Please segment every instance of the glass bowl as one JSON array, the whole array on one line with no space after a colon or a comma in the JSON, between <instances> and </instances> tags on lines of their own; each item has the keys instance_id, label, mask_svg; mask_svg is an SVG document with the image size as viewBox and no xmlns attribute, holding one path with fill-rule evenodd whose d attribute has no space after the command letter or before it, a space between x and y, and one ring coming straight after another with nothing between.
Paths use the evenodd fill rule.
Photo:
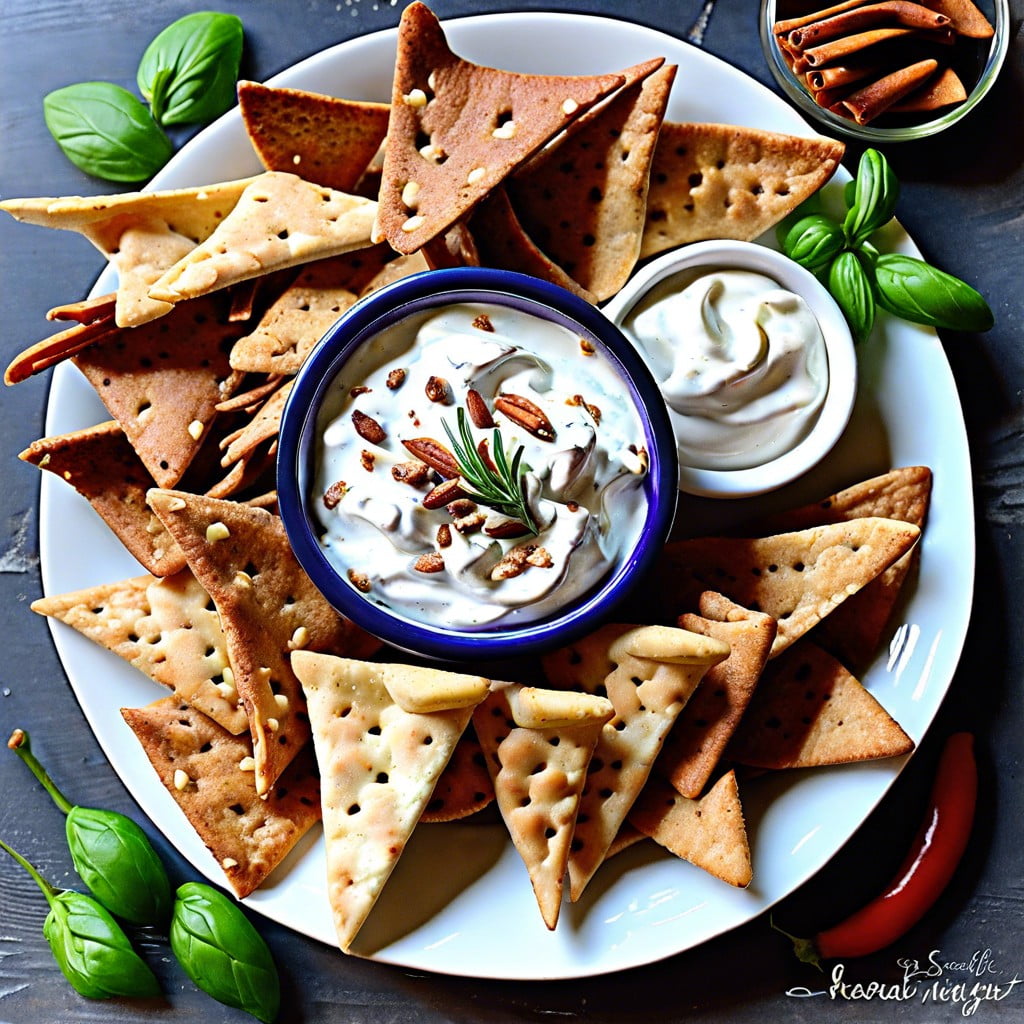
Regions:
<instances>
[{"instance_id":1,"label":"glass bowl","mask_svg":"<svg viewBox=\"0 0 1024 1024\"><path fill-rule=\"evenodd\" d=\"M988 41L982 40L966 40L977 47L977 68L973 86L965 79L967 98L958 105L920 122L886 125L868 124L863 126L818 105L787 64L772 33L772 26L778 19L779 0L762 0L759 27L762 45L771 72L788 99L813 121L830 132L856 139L869 144L880 144L921 139L938 133L956 124L969 114L989 93L1004 63L1008 49L1010 33L1009 0L978 0L978 6L993 25L994 33Z\"/></svg>"},{"instance_id":2,"label":"glass bowl","mask_svg":"<svg viewBox=\"0 0 1024 1024\"><path fill-rule=\"evenodd\" d=\"M388 644L407 652L447 662L488 662L541 653L574 640L608 617L657 559L673 525L678 495L678 467L673 429L656 382L636 350L614 324L595 307L560 287L517 273L475 267L428 271L402 279L365 297L344 313L308 356L295 379L280 424L278 464L278 510L297 558L316 586L341 613ZM647 467L638 484L613 494L599 519L629 521L608 566L585 576L589 563L570 561L557 590L540 605L514 610L488 623L471 624L450 612L445 591L433 591L424 600L429 613L403 599L408 591L374 586L368 591L355 566L379 572L393 550L378 548L378 535L370 528L368 542L355 543L356 530L346 527L343 538L326 543L322 498L324 473L318 469L325 447L322 436L330 423L349 431L352 388L362 401L395 401L383 387L372 397L365 388L367 364L382 376L394 355L410 367L408 378L394 394L407 398L386 421L390 428L378 451L376 469L387 474L386 460L409 459L398 444L411 422L418 433L428 428L404 411L422 400L402 331L456 305L466 320L475 315L479 303L506 329L518 325L538 333L531 345L541 357L556 348L553 324L568 331L575 358L585 358L589 346L610 376L605 398L627 410L638 445L646 447ZM402 522L422 522L419 492L395 500L415 507L389 534L405 552ZM389 579L414 580L413 587L443 586L448 567L424 581L403 562ZM461 348L476 343L476 335L463 336L454 357L466 364L481 363ZM595 406L598 432L612 421ZM423 417L440 414L445 424L450 411L426 408ZM357 477L370 501L379 497ZM547 325L516 318L520 314L546 321ZM572 386L586 390L575 374ZM474 442L490 433L478 430ZM583 591L563 598L562 591ZM436 536L432 520L427 535Z\"/></svg>"}]
</instances>

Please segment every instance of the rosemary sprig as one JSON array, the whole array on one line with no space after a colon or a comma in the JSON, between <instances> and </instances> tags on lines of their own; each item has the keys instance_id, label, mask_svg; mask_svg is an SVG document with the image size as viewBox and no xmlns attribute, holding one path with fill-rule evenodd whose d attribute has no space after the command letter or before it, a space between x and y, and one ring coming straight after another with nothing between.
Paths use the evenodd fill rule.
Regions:
<instances>
[{"instance_id":1,"label":"rosemary sprig","mask_svg":"<svg viewBox=\"0 0 1024 1024\"><path fill-rule=\"evenodd\" d=\"M458 408L457 413L458 437L446 421L443 424L452 446L454 456L459 466L460 476L468 488L467 497L500 513L520 522L534 535L540 533L528 505L524 488L524 474L530 471L530 467L522 462L524 447L520 445L514 453L510 463L506 454L499 429L494 429L491 457L493 469L477 450L464 408Z\"/></svg>"}]
</instances>

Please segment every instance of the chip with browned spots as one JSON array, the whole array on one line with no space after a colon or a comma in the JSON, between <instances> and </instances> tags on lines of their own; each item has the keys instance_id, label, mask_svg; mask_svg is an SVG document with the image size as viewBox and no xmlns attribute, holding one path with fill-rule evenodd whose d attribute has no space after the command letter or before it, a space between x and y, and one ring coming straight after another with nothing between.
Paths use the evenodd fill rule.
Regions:
<instances>
[{"instance_id":1,"label":"chip with browned spots","mask_svg":"<svg viewBox=\"0 0 1024 1024\"><path fill-rule=\"evenodd\" d=\"M564 135L508 179L507 187L513 207L528 236L570 276L600 302L616 294L625 283L639 258L646 215L650 167L677 67L650 62L624 72L627 82L608 102L574 123Z\"/></svg>"},{"instance_id":2,"label":"chip with browned spots","mask_svg":"<svg viewBox=\"0 0 1024 1024\"><path fill-rule=\"evenodd\" d=\"M413 253L460 219L490 191L572 121L623 84L623 76L616 73L592 76L533 75L491 68L465 60L452 51L440 22L427 6L417 0L404 9L398 29L397 55L374 241L388 241L399 253Z\"/></svg>"},{"instance_id":3,"label":"chip with browned spots","mask_svg":"<svg viewBox=\"0 0 1024 1024\"><path fill-rule=\"evenodd\" d=\"M652 164L641 259L698 240L724 238L751 241L772 227L829 180L838 168L845 149L843 143L819 137L803 137L732 125L665 121L662 125Z\"/></svg>"},{"instance_id":4,"label":"chip with browned spots","mask_svg":"<svg viewBox=\"0 0 1024 1024\"><path fill-rule=\"evenodd\" d=\"M189 705L169 697L143 708L122 708L121 714L140 742L157 775L219 865L235 894L242 899L261 885L320 817L319 779L311 745L307 745L291 763L272 792L265 797L258 796L252 781L253 763L250 737L230 734Z\"/></svg>"},{"instance_id":5,"label":"chip with browned spots","mask_svg":"<svg viewBox=\"0 0 1024 1024\"><path fill-rule=\"evenodd\" d=\"M59 477L83 495L129 551L147 571L156 576L165 576L184 568L184 554L146 504L145 495L155 482L116 421L109 421L66 434L40 438L19 454L19 458Z\"/></svg>"},{"instance_id":6,"label":"chip with browned spots","mask_svg":"<svg viewBox=\"0 0 1024 1024\"><path fill-rule=\"evenodd\" d=\"M656 773L665 777L682 796L696 798L701 795L753 695L776 636L777 622L766 614L745 609L716 592L705 592L700 598L699 613L686 613L679 618L681 628L723 640L731 646L729 656L708 670L669 733L655 767Z\"/></svg>"},{"instance_id":7,"label":"chip with browned spots","mask_svg":"<svg viewBox=\"0 0 1024 1024\"><path fill-rule=\"evenodd\" d=\"M213 601L187 568L163 579L141 576L38 599L30 606L36 613L49 616L73 628L92 641L122 657L140 671L167 688L234 735L247 730L247 717L240 703L229 665L226 639Z\"/></svg>"},{"instance_id":8,"label":"chip with browned spots","mask_svg":"<svg viewBox=\"0 0 1024 1024\"><path fill-rule=\"evenodd\" d=\"M297 562L280 519L262 508L176 491L154 489L148 494L149 503L183 549L190 568L215 603L225 633L233 681L247 713L256 762L255 783L258 793L268 793L281 773L310 737L301 688L291 668L290 655L295 649L328 650L366 656L380 645L339 614L321 595Z\"/></svg>"},{"instance_id":9,"label":"chip with browned spots","mask_svg":"<svg viewBox=\"0 0 1024 1024\"><path fill-rule=\"evenodd\" d=\"M483 751L473 730L467 730L460 739L448 763L442 772L420 819L424 823L438 823L459 820L478 813L494 801L494 788L484 760Z\"/></svg>"},{"instance_id":10,"label":"chip with browned spots","mask_svg":"<svg viewBox=\"0 0 1024 1024\"><path fill-rule=\"evenodd\" d=\"M695 605L702 590L716 590L742 606L771 615L779 625L771 656L776 656L911 549L922 533L916 525L881 517L864 517L763 537L704 537L668 543L656 571L657 592L671 614L678 614Z\"/></svg>"},{"instance_id":11,"label":"chip with browned spots","mask_svg":"<svg viewBox=\"0 0 1024 1024\"><path fill-rule=\"evenodd\" d=\"M751 854L735 772L730 770L722 775L706 794L697 799L685 798L663 779L652 777L630 812L628 822L679 857L735 887L747 887L752 879Z\"/></svg>"},{"instance_id":12,"label":"chip with browned spots","mask_svg":"<svg viewBox=\"0 0 1024 1024\"><path fill-rule=\"evenodd\" d=\"M239 108L246 131L264 169L296 173L309 181L343 192L353 191L374 159L386 135L389 113L388 104L349 100L300 89L275 87L244 80L237 85Z\"/></svg>"},{"instance_id":13,"label":"chip with browned spots","mask_svg":"<svg viewBox=\"0 0 1024 1024\"><path fill-rule=\"evenodd\" d=\"M832 656L806 639L770 663L750 704L729 745L726 755L735 763L768 769L807 768L903 755L913 750L914 742L869 691Z\"/></svg>"}]
</instances>

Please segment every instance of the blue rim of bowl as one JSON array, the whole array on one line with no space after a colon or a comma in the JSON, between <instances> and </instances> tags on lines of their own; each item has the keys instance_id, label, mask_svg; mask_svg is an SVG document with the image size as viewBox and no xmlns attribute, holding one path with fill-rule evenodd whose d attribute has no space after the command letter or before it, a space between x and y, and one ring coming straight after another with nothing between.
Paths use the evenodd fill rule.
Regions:
<instances>
[{"instance_id":1,"label":"blue rim of bowl","mask_svg":"<svg viewBox=\"0 0 1024 1024\"><path fill-rule=\"evenodd\" d=\"M678 500L678 465L671 422L654 377L630 341L599 309L559 286L520 273L475 267L425 271L389 284L356 303L325 333L296 374L281 418L277 467L278 509L297 560L329 602L363 628L404 651L443 660L517 657L539 653L577 638L603 621L627 598L631 585L652 568L671 530ZM493 302L544 317L594 339L617 368L640 412L650 461L644 484L649 510L637 542L613 573L567 607L544 618L507 627L477 631L454 629L442 623L426 624L370 602L342 579L316 538L305 496L317 439L316 425L323 399L351 352L379 330L427 307L462 302ZM338 335L348 339L339 346Z\"/></svg>"},{"instance_id":2,"label":"blue rim of bowl","mask_svg":"<svg viewBox=\"0 0 1024 1024\"><path fill-rule=\"evenodd\" d=\"M813 120L834 131L865 142L887 143L916 140L929 137L959 122L987 96L999 75L1007 55L1011 33L1009 0L993 0L992 9L993 36L978 80L963 102L940 116L918 124L886 128L858 124L818 106L808 92L799 85L785 62L771 32L778 0L762 0L759 25L762 47L771 73L789 100Z\"/></svg>"}]
</instances>

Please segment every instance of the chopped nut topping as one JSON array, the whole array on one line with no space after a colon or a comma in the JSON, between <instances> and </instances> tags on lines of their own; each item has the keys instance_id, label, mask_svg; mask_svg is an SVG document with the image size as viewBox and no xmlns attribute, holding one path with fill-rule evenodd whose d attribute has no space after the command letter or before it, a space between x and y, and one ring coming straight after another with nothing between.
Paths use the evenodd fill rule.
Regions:
<instances>
[{"instance_id":1,"label":"chopped nut topping","mask_svg":"<svg viewBox=\"0 0 1024 1024\"><path fill-rule=\"evenodd\" d=\"M425 386L425 393L428 400L434 403L448 403L450 392L448 382L442 377L431 375L428 379Z\"/></svg>"},{"instance_id":2,"label":"chopped nut topping","mask_svg":"<svg viewBox=\"0 0 1024 1024\"><path fill-rule=\"evenodd\" d=\"M588 356L592 356L596 354L596 349L593 343L588 338L580 338L580 348L583 355Z\"/></svg>"},{"instance_id":3,"label":"chopped nut topping","mask_svg":"<svg viewBox=\"0 0 1024 1024\"><path fill-rule=\"evenodd\" d=\"M425 573L436 573L444 570L444 564L443 557L437 552L430 552L419 557L414 564L414 570Z\"/></svg>"},{"instance_id":4,"label":"chopped nut topping","mask_svg":"<svg viewBox=\"0 0 1024 1024\"><path fill-rule=\"evenodd\" d=\"M266 721L266 727L270 732L274 732L278 731L280 724L278 718L269 717Z\"/></svg>"},{"instance_id":5,"label":"chopped nut topping","mask_svg":"<svg viewBox=\"0 0 1024 1024\"><path fill-rule=\"evenodd\" d=\"M224 523L220 522L215 522L208 525L205 535L207 543L213 543L227 539L230 535L230 531Z\"/></svg>"},{"instance_id":6,"label":"chopped nut topping","mask_svg":"<svg viewBox=\"0 0 1024 1024\"><path fill-rule=\"evenodd\" d=\"M289 650L295 650L304 648L309 643L309 633L307 628L303 625L296 628L288 643ZM284 697L286 705L288 698ZM282 697L285 695L276 695Z\"/></svg>"},{"instance_id":7,"label":"chopped nut topping","mask_svg":"<svg viewBox=\"0 0 1024 1024\"><path fill-rule=\"evenodd\" d=\"M444 481L431 489L422 500L423 507L433 510L447 506L452 502L464 497L465 493L458 478L453 478Z\"/></svg>"},{"instance_id":8,"label":"chopped nut topping","mask_svg":"<svg viewBox=\"0 0 1024 1024\"><path fill-rule=\"evenodd\" d=\"M51 460L51 454L46 452L40 460L38 464L39 467L42 468L47 466Z\"/></svg>"},{"instance_id":9,"label":"chopped nut topping","mask_svg":"<svg viewBox=\"0 0 1024 1024\"><path fill-rule=\"evenodd\" d=\"M493 323L488 315L483 313L475 317L475 318L472 322L472 326L477 329L488 332L494 332L495 330Z\"/></svg>"},{"instance_id":10,"label":"chopped nut topping","mask_svg":"<svg viewBox=\"0 0 1024 1024\"><path fill-rule=\"evenodd\" d=\"M198 440L202 435L204 428L203 423L199 420L194 420L189 423L187 430L189 434L194 440Z\"/></svg>"},{"instance_id":11,"label":"chopped nut topping","mask_svg":"<svg viewBox=\"0 0 1024 1024\"><path fill-rule=\"evenodd\" d=\"M284 712L288 710L290 703L288 696L282 693L278 693L274 695L275 702L280 712ZM302 647L308 642L308 635L302 639ZM301 630L305 630L305 627L300 627Z\"/></svg>"},{"instance_id":12,"label":"chopped nut topping","mask_svg":"<svg viewBox=\"0 0 1024 1024\"><path fill-rule=\"evenodd\" d=\"M227 871L238 866L237 860L231 857L224 857L221 862L221 866L223 870Z\"/></svg>"},{"instance_id":13,"label":"chopped nut topping","mask_svg":"<svg viewBox=\"0 0 1024 1024\"><path fill-rule=\"evenodd\" d=\"M477 184L482 181L486 174L486 170L481 167L476 167L471 170L467 176L467 184L472 186Z\"/></svg>"},{"instance_id":14,"label":"chopped nut topping","mask_svg":"<svg viewBox=\"0 0 1024 1024\"><path fill-rule=\"evenodd\" d=\"M397 390L404 382L406 375L406 370L401 368L397 368L390 371L386 381L387 387L391 390Z\"/></svg>"},{"instance_id":15,"label":"chopped nut topping","mask_svg":"<svg viewBox=\"0 0 1024 1024\"><path fill-rule=\"evenodd\" d=\"M509 550L495 565L491 571L490 578L495 581L512 578L520 575L530 567L549 568L553 565L552 557L546 549L535 544L530 543L520 545Z\"/></svg>"},{"instance_id":16,"label":"chopped nut topping","mask_svg":"<svg viewBox=\"0 0 1024 1024\"><path fill-rule=\"evenodd\" d=\"M430 468L424 463L417 461L406 461L393 465L391 471L392 477L399 482L407 483L413 486L420 486L428 482L430 478Z\"/></svg>"},{"instance_id":17,"label":"chopped nut topping","mask_svg":"<svg viewBox=\"0 0 1024 1024\"><path fill-rule=\"evenodd\" d=\"M594 421L595 425L600 425L602 414L600 408L592 403L588 403L581 394L576 394L566 400L566 404L573 406L586 408L588 413Z\"/></svg>"},{"instance_id":18,"label":"chopped nut topping","mask_svg":"<svg viewBox=\"0 0 1024 1024\"><path fill-rule=\"evenodd\" d=\"M387 433L379 423L372 417L358 410L354 410L352 414L352 421L357 433L365 440L372 444L381 444L387 437Z\"/></svg>"},{"instance_id":19,"label":"chopped nut topping","mask_svg":"<svg viewBox=\"0 0 1024 1024\"><path fill-rule=\"evenodd\" d=\"M466 409L472 423L479 429L491 429L494 425L493 418L483 396L476 390L471 388L466 393Z\"/></svg>"},{"instance_id":20,"label":"chopped nut topping","mask_svg":"<svg viewBox=\"0 0 1024 1024\"><path fill-rule=\"evenodd\" d=\"M414 108L423 108L428 102L426 94L423 89L415 88L407 94L403 94L402 99L404 104Z\"/></svg>"},{"instance_id":21,"label":"chopped nut topping","mask_svg":"<svg viewBox=\"0 0 1024 1024\"><path fill-rule=\"evenodd\" d=\"M252 576L248 573L242 570L237 570L234 576L234 582L237 586L245 588L252 586L253 582Z\"/></svg>"},{"instance_id":22,"label":"chopped nut topping","mask_svg":"<svg viewBox=\"0 0 1024 1024\"><path fill-rule=\"evenodd\" d=\"M369 450L363 449L360 455L360 461L363 468L368 472L372 472L375 467L375 454Z\"/></svg>"},{"instance_id":23,"label":"chopped nut topping","mask_svg":"<svg viewBox=\"0 0 1024 1024\"><path fill-rule=\"evenodd\" d=\"M561 108L564 114L571 115L577 111L579 106L578 102L571 98L568 98L563 101Z\"/></svg>"},{"instance_id":24,"label":"chopped nut topping","mask_svg":"<svg viewBox=\"0 0 1024 1024\"><path fill-rule=\"evenodd\" d=\"M428 143L419 150L420 156L435 163L441 163L445 156L443 148L433 143Z\"/></svg>"},{"instance_id":25,"label":"chopped nut topping","mask_svg":"<svg viewBox=\"0 0 1024 1024\"><path fill-rule=\"evenodd\" d=\"M460 476L460 470L457 462L451 451L442 443L432 438L415 438L413 439L403 439L402 444L412 455L440 473L446 478L454 478Z\"/></svg>"},{"instance_id":26,"label":"chopped nut topping","mask_svg":"<svg viewBox=\"0 0 1024 1024\"><path fill-rule=\"evenodd\" d=\"M371 587L371 582L368 576L354 569L349 569L347 575L350 581L355 588L361 592L366 593L370 591Z\"/></svg>"},{"instance_id":27,"label":"chopped nut topping","mask_svg":"<svg viewBox=\"0 0 1024 1024\"><path fill-rule=\"evenodd\" d=\"M350 397L353 399L363 394L369 393L373 390L369 387L364 385L358 385L351 388L349 392Z\"/></svg>"},{"instance_id":28,"label":"chopped nut topping","mask_svg":"<svg viewBox=\"0 0 1024 1024\"><path fill-rule=\"evenodd\" d=\"M167 507L169 511L176 512L184 509L188 506L186 502L183 498L177 497L173 497L168 503Z\"/></svg>"},{"instance_id":29,"label":"chopped nut topping","mask_svg":"<svg viewBox=\"0 0 1024 1024\"><path fill-rule=\"evenodd\" d=\"M450 503L446 510L453 519L452 525L456 531L463 534L473 532L481 527L487 519L487 513L481 509L473 502L467 499L459 499Z\"/></svg>"},{"instance_id":30,"label":"chopped nut topping","mask_svg":"<svg viewBox=\"0 0 1024 1024\"><path fill-rule=\"evenodd\" d=\"M621 460L626 468L632 473L639 475L645 473L649 466L649 457L645 447L630 444L622 455Z\"/></svg>"},{"instance_id":31,"label":"chopped nut topping","mask_svg":"<svg viewBox=\"0 0 1024 1024\"><path fill-rule=\"evenodd\" d=\"M256 766L255 759L251 756L247 755L241 759L238 766L240 770L248 772L249 771L254 771Z\"/></svg>"},{"instance_id":32,"label":"chopped nut topping","mask_svg":"<svg viewBox=\"0 0 1024 1024\"><path fill-rule=\"evenodd\" d=\"M186 789L192 781L190 777L184 770L179 768L174 770L173 779L173 783L176 790L181 791Z\"/></svg>"},{"instance_id":33,"label":"chopped nut topping","mask_svg":"<svg viewBox=\"0 0 1024 1024\"><path fill-rule=\"evenodd\" d=\"M339 480L329 486L326 491L323 497L323 503L327 509L334 509L338 504L347 492L348 488L347 484L343 481Z\"/></svg>"},{"instance_id":34,"label":"chopped nut topping","mask_svg":"<svg viewBox=\"0 0 1024 1024\"><path fill-rule=\"evenodd\" d=\"M555 429L546 415L535 403L521 395L510 393L501 393L495 400L496 409L525 430L542 440L551 441L555 440Z\"/></svg>"},{"instance_id":35,"label":"chopped nut topping","mask_svg":"<svg viewBox=\"0 0 1024 1024\"><path fill-rule=\"evenodd\" d=\"M425 219L422 215L417 215L407 219L401 226L401 231L408 233L414 232L423 226Z\"/></svg>"},{"instance_id":36,"label":"chopped nut topping","mask_svg":"<svg viewBox=\"0 0 1024 1024\"><path fill-rule=\"evenodd\" d=\"M452 542L451 530L448 524L443 523L438 527L436 535L436 542L439 548L446 548L450 546Z\"/></svg>"},{"instance_id":37,"label":"chopped nut topping","mask_svg":"<svg viewBox=\"0 0 1024 1024\"><path fill-rule=\"evenodd\" d=\"M403 205L410 210L415 209L418 201L418 197L421 187L419 183L414 181L407 182L402 191L401 198Z\"/></svg>"},{"instance_id":38,"label":"chopped nut topping","mask_svg":"<svg viewBox=\"0 0 1024 1024\"><path fill-rule=\"evenodd\" d=\"M511 140L515 135L517 130L516 121L509 119L494 129L491 134L493 138L501 140Z\"/></svg>"}]
</instances>

